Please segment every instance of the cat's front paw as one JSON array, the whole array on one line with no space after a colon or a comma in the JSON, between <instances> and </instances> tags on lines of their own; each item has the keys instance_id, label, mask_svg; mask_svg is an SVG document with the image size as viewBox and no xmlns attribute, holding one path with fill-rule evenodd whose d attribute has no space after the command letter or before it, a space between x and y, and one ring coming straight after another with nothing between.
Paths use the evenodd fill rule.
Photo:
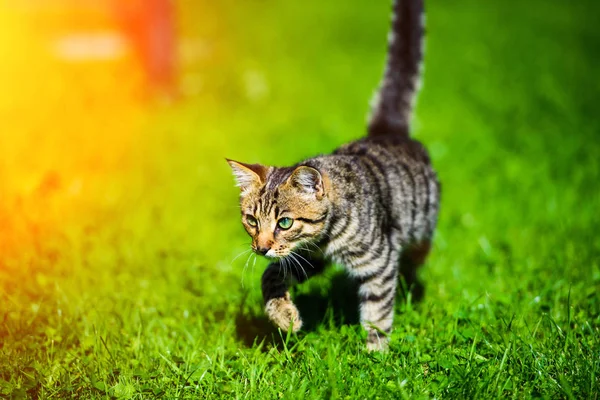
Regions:
<instances>
[{"instance_id":1,"label":"cat's front paw","mask_svg":"<svg viewBox=\"0 0 600 400\"><path fill-rule=\"evenodd\" d=\"M288 296L281 298L274 298L267 301L265 308L266 313L269 319L278 327L285 332L289 330L296 332L302 327L302 321L297 308L290 299L288 294Z\"/></svg>"}]
</instances>

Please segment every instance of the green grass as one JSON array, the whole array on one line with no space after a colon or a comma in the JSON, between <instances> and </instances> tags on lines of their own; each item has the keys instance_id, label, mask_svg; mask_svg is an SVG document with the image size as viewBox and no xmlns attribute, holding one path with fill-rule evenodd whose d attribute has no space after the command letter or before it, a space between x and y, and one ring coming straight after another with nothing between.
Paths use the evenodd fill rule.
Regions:
<instances>
[{"instance_id":1,"label":"green grass","mask_svg":"<svg viewBox=\"0 0 600 400\"><path fill-rule=\"evenodd\" d=\"M248 248L248 239L239 222L236 191L225 158L282 165L329 150L363 134L368 101L381 74L388 17L388 6L337 1L263 2L255 0L239 6L230 1L211 11L219 17L206 24L193 23L202 16L202 7L182 3L182 31L213 44L218 62L186 63L183 83L202 81L196 94L178 105L146 109L143 133L125 169L97 181L89 190L84 213L34 237L32 244L0 257L0 395L9 398L367 398L597 398L600 391L600 141L599 94L600 35L596 25L599 8L593 0L571 5L558 0L517 2L429 1L425 79L414 122L416 136L428 146L443 186L442 210L434 249L421 275L427 290L422 303L399 303L389 353L371 355L364 350L364 336L357 324L352 286L338 268L297 288L294 293L308 327L298 335L282 336L269 325L261 310L260 275L267 263L239 254ZM48 212L58 219L72 210L50 201ZM18 201L4 203L18 213Z\"/></svg>"}]
</instances>

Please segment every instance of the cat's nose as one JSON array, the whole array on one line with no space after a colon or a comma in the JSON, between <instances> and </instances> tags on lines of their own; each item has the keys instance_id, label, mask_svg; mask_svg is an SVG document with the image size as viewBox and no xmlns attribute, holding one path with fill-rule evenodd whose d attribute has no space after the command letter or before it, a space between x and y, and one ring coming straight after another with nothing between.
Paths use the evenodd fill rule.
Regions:
<instances>
[{"instance_id":1,"label":"cat's nose","mask_svg":"<svg viewBox=\"0 0 600 400\"><path fill-rule=\"evenodd\" d=\"M256 250L257 252L258 253L262 255L266 255L266 254L270 249L269 247L265 247L257 246Z\"/></svg>"}]
</instances>

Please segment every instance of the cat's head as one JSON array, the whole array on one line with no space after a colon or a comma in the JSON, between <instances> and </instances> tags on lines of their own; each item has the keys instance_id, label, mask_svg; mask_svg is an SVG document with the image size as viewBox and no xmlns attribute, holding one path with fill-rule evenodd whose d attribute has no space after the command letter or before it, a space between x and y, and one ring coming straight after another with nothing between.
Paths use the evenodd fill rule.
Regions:
<instances>
[{"instance_id":1,"label":"cat's head","mask_svg":"<svg viewBox=\"0 0 600 400\"><path fill-rule=\"evenodd\" d=\"M324 232L331 203L327 193L329 185L327 179L317 169L307 166L301 166L289 168L279 168L253 164L248 164L227 160L231 167L238 186L241 190L240 201L243 226L252 238L252 248L256 253L275 258L285 257L293 251L308 246L321 238Z\"/></svg>"}]
</instances>

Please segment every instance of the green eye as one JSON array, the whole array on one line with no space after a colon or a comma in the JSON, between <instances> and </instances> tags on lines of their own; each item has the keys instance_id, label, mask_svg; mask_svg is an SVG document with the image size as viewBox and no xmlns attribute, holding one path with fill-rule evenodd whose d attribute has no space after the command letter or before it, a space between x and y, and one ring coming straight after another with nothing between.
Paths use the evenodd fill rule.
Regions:
<instances>
[{"instance_id":1,"label":"green eye","mask_svg":"<svg viewBox=\"0 0 600 400\"><path fill-rule=\"evenodd\" d=\"M279 228L285 230L289 229L292 225L293 223L293 219L285 217L280 219L279 219L277 225L278 223Z\"/></svg>"},{"instance_id":2,"label":"green eye","mask_svg":"<svg viewBox=\"0 0 600 400\"><path fill-rule=\"evenodd\" d=\"M247 224L253 227L255 227L259 224L258 223L255 217L248 215L246 217Z\"/></svg>"}]
</instances>

